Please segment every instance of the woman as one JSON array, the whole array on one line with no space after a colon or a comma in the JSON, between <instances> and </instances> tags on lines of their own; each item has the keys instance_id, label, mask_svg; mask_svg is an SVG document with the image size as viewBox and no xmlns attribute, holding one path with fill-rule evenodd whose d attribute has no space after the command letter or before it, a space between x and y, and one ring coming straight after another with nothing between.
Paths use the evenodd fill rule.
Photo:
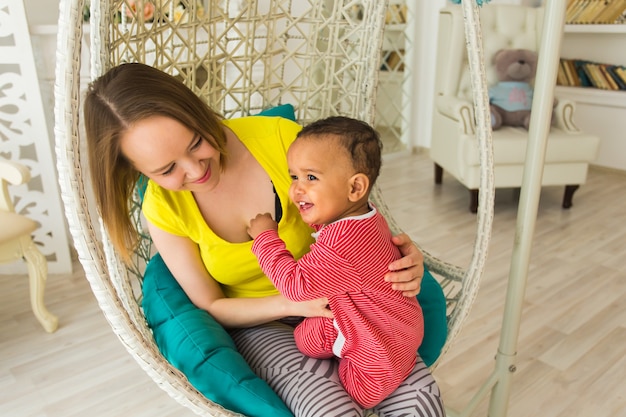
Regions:
<instances>
[{"instance_id":1,"label":"woman","mask_svg":"<svg viewBox=\"0 0 626 417\"><path fill-rule=\"evenodd\" d=\"M332 317L325 298L304 302L292 302L281 296L261 270L251 248L253 242L247 232L249 221L259 213L272 212L279 224L279 232L296 259L307 252L312 241L311 230L301 219L295 206L289 202L288 191L291 182L286 163L286 151L300 129L300 125L281 118L257 117L223 120L190 90L173 77L144 64L124 64L110 70L91 85L86 97L84 111L91 172L97 205L112 243L123 258L128 260L136 243L136 233L130 221L127 202L141 173L149 178L142 208L152 238L166 265L193 303L208 312L231 333L243 356L251 361L280 359L283 353L263 341L285 338L284 349L295 349L292 328L274 322L289 317ZM405 387L401 387L377 408L381 415L412 414L425 403L424 415L444 415L438 389L423 362L419 361ZM404 258L390 264L386 278L394 288L413 298L417 294L423 269L421 253L405 234L394 238ZM263 376L297 416L321 415L316 401L311 401L313 389L288 390L279 376L268 374ZM332 399L334 415L363 415L345 392ZM332 369L334 363L327 361L314 365L303 357L298 366ZM328 384L339 384L334 370L326 376Z\"/></svg>"}]
</instances>

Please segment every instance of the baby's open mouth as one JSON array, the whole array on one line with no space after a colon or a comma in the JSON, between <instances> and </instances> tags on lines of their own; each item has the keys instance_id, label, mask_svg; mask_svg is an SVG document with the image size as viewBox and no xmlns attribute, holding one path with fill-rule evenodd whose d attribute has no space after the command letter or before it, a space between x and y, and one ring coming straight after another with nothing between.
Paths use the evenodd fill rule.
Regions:
<instances>
[{"instance_id":1,"label":"baby's open mouth","mask_svg":"<svg viewBox=\"0 0 626 417\"><path fill-rule=\"evenodd\" d=\"M298 202L298 204L300 211L304 211L308 209L313 206L313 204L300 201L302 202Z\"/></svg>"}]
</instances>

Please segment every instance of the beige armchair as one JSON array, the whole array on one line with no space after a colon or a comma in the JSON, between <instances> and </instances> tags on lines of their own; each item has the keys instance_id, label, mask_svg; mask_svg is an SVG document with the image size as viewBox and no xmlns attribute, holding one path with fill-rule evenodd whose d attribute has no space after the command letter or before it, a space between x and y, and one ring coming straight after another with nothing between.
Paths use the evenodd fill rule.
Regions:
<instances>
[{"instance_id":1,"label":"beige armchair","mask_svg":"<svg viewBox=\"0 0 626 417\"><path fill-rule=\"evenodd\" d=\"M58 326L58 319L48 311L44 304L44 293L47 276L47 260L36 247L31 237L31 233L39 227L36 222L20 214L16 213L8 190L8 184L17 185L30 181L30 173L25 166L0 158L0 178L1 184L0 207L0 263L7 263L22 259L27 263L30 283L30 301L35 316L47 332L54 332Z\"/></svg>"},{"instance_id":2,"label":"beige armchair","mask_svg":"<svg viewBox=\"0 0 626 417\"><path fill-rule=\"evenodd\" d=\"M439 16L439 34L433 124L430 156L435 164L435 183L441 184L444 170L463 184L470 192L470 211L477 212L479 180L479 157L475 129L470 80L466 54L463 16L460 6L452 5L441 9ZM599 138L582 132L575 126L573 119L575 103L557 97L558 102L553 115L553 124L548 137L542 185L547 186L564 185L565 189L562 208L571 208L573 194L586 180L589 163L595 160L599 145ZM522 48L538 51L544 9L505 4L486 4L481 8L480 15L482 28L487 82L489 86L496 82L495 72L491 65L491 58L501 48ZM523 174L528 133L524 128L503 127L493 133L495 187L500 188L516 188L521 186Z\"/></svg>"}]
</instances>

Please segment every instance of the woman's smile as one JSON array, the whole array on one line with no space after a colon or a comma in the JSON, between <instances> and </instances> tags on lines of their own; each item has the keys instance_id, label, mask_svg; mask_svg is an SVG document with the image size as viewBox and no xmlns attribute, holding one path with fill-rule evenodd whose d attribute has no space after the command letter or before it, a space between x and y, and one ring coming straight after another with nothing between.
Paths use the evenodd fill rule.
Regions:
<instances>
[{"instance_id":1,"label":"woman's smile","mask_svg":"<svg viewBox=\"0 0 626 417\"><path fill-rule=\"evenodd\" d=\"M196 180L190 181L191 183L200 185L206 183L211 177L211 169L209 164L203 176L200 178Z\"/></svg>"}]
</instances>

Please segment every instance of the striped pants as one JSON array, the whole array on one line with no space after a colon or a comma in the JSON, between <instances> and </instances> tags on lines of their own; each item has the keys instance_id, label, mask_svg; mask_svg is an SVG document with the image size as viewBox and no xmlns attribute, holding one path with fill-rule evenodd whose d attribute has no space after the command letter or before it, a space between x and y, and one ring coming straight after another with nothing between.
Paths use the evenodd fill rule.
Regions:
<instances>
[{"instance_id":1,"label":"striped pants","mask_svg":"<svg viewBox=\"0 0 626 417\"><path fill-rule=\"evenodd\" d=\"M339 380L337 368L338 361L331 359L316 359L305 356L296 347L293 335L293 327L276 321L265 325L252 328L231 330L231 335L239 351L249 364L251 368L275 390L296 417L359 417L375 415L379 417L444 417L445 413L438 386L427 368L419 358L413 371L396 391L372 410L364 410L357 405L345 391Z\"/></svg>"}]
</instances>

